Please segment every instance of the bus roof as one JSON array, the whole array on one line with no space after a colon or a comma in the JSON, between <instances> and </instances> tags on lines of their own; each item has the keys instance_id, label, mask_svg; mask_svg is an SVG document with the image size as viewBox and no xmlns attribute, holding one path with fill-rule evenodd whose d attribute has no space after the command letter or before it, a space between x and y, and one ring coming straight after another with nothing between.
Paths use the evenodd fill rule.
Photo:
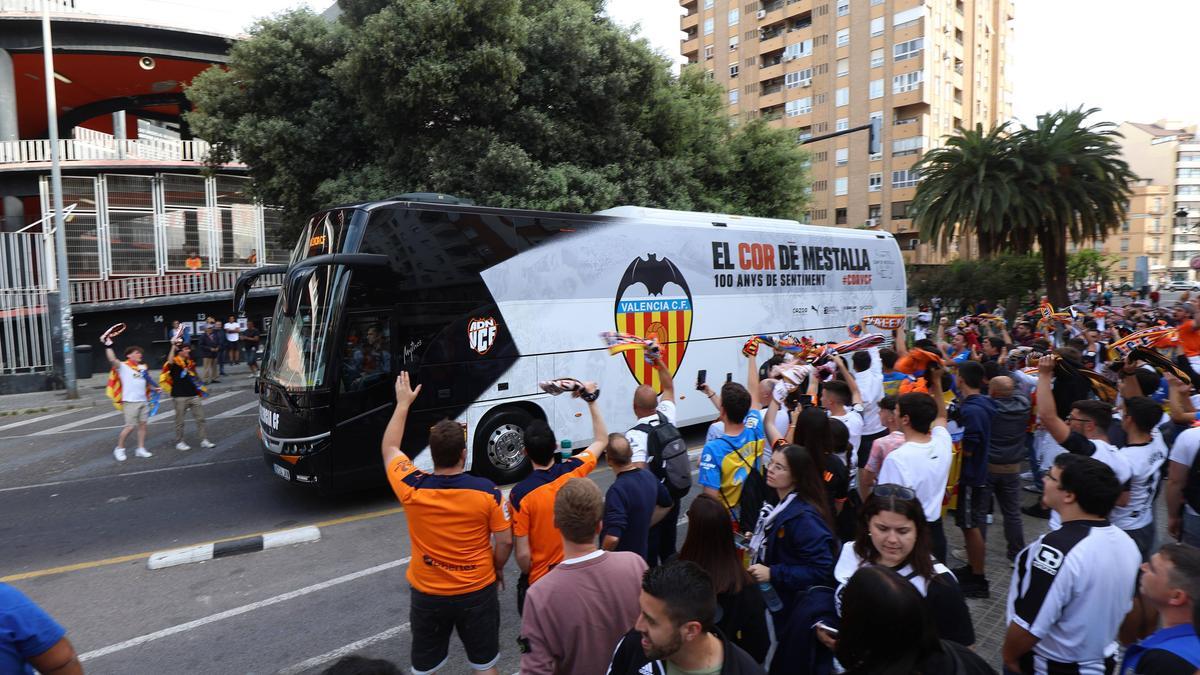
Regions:
<instances>
[{"instance_id":1,"label":"bus roof","mask_svg":"<svg viewBox=\"0 0 1200 675\"><path fill-rule=\"evenodd\" d=\"M839 227L826 227L802 224L793 220L726 214L707 213L671 210L633 206L620 206L596 212L596 215L601 215L634 219L640 221L668 225L688 225L710 227L718 223L728 226L741 226L754 229L793 232L800 231L827 234L834 229L841 236L876 238L892 238L892 233L881 230L862 230Z\"/></svg>"}]
</instances>

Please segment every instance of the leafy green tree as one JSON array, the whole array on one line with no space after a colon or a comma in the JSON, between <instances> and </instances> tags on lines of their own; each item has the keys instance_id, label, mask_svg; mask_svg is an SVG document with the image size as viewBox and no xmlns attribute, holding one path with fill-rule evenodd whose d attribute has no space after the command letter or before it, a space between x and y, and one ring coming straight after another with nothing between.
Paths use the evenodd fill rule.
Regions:
<instances>
[{"instance_id":1,"label":"leafy green tree","mask_svg":"<svg viewBox=\"0 0 1200 675\"><path fill-rule=\"evenodd\" d=\"M922 238L942 248L958 234L974 233L979 236L981 252L1001 250L1028 252L1036 245L1040 252L1047 294L1056 307L1067 304L1067 241L1079 244L1102 238L1123 221L1134 175L1120 155L1119 134L1112 123L1085 124L1098 109L1078 109L1039 116L1037 125L1006 134L1006 127L1000 126L985 135L981 128L949 138L945 147L930 151L917 165L924 177L913 202Z\"/></svg>"},{"instance_id":2,"label":"leafy green tree","mask_svg":"<svg viewBox=\"0 0 1200 675\"><path fill-rule=\"evenodd\" d=\"M1084 248L1068 256L1067 267L1067 279L1076 289L1081 290L1091 283L1098 283L1102 285L1106 283L1113 269L1119 262L1119 256L1103 253L1090 248Z\"/></svg>"},{"instance_id":3,"label":"leafy green tree","mask_svg":"<svg viewBox=\"0 0 1200 675\"><path fill-rule=\"evenodd\" d=\"M627 31L599 15L602 0L342 0L343 17L332 24L301 10L259 23L231 52L228 68L205 71L187 91L197 108L188 118L197 134L215 144L217 161L235 154L248 164L258 197L299 217L331 203L381 198L408 191L447 192L493 206L589 212L623 203L798 219L805 207L808 159L791 134L756 121L736 126L727 115L723 92L696 67L673 76L668 62Z\"/></svg>"},{"instance_id":4,"label":"leafy green tree","mask_svg":"<svg viewBox=\"0 0 1200 675\"><path fill-rule=\"evenodd\" d=\"M1010 314L1010 320L1015 314L1015 310L1042 287L1042 266L1039 258L1032 254L999 254L987 259L957 259L944 266L929 266L913 274L910 280L911 293L917 298L924 299L940 296L947 307L964 307L983 299L1003 301Z\"/></svg>"}]
</instances>

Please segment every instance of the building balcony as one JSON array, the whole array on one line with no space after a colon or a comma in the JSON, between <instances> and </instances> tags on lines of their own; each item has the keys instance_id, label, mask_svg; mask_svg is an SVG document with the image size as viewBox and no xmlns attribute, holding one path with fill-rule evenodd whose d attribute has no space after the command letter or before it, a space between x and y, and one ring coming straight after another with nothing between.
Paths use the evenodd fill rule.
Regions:
<instances>
[{"instance_id":1,"label":"building balcony","mask_svg":"<svg viewBox=\"0 0 1200 675\"><path fill-rule=\"evenodd\" d=\"M782 105L784 102L784 91L781 86L777 86L765 88L761 91L758 103L760 109L773 107Z\"/></svg>"},{"instance_id":2,"label":"building balcony","mask_svg":"<svg viewBox=\"0 0 1200 675\"><path fill-rule=\"evenodd\" d=\"M682 16L680 20L680 29L685 32L697 29L699 21L699 13L695 12Z\"/></svg>"},{"instance_id":3,"label":"building balcony","mask_svg":"<svg viewBox=\"0 0 1200 675\"><path fill-rule=\"evenodd\" d=\"M111 135L77 127L75 138L58 140L59 159L64 164L109 167L116 165L165 166L187 165L198 168L204 165L210 152L209 143L201 140L185 140L175 141L142 139L128 140L117 139ZM47 139L27 139L29 140L0 141L0 171L49 170L52 159L52 142ZM234 162L233 166L244 166Z\"/></svg>"},{"instance_id":4,"label":"building balcony","mask_svg":"<svg viewBox=\"0 0 1200 675\"><path fill-rule=\"evenodd\" d=\"M923 82L915 88L909 91L897 93L893 93L891 106L895 108L921 103L929 103L926 97L926 89ZM956 114L956 116L961 118L961 114Z\"/></svg>"},{"instance_id":5,"label":"building balcony","mask_svg":"<svg viewBox=\"0 0 1200 675\"><path fill-rule=\"evenodd\" d=\"M691 38L689 39L681 40L681 54L686 57L694 61L698 61L699 49L699 38Z\"/></svg>"},{"instance_id":6,"label":"building balcony","mask_svg":"<svg viewBox=\"0 0 1200 675\"><path fill-rule=\"evenodd\" d=\"M776 51L781 51L784 47L784 41L785 31L781 31L774 35L766 34L760 42L759 53L762 55L766 55Z\"/></svg>"},{"instance_id":7,"label":"building balcony","mask_svg":"<svg viewBox=\"0 0 1200 675\"><path fill-rule=\"evenodd\" d=\"M784 76L784 68L782 60L777 60L773 62L769 60L765 60L758 70L758 80L761 82L767 81Z\"/></svg>"}]
</instances>

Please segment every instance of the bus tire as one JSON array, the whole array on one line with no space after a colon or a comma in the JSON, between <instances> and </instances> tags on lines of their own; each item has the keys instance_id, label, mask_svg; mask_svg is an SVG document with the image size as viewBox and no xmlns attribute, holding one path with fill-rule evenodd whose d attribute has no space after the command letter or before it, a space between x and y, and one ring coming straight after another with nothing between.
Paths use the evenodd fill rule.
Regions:
<instances>
[{"instance_id":1,"label":"bus tire","mask_svg":"<svg viewBox=\"0 0 1200 675\"><path fill-rule=\"evenodd\" d=\"M523 451L523 437L524 431L533 418L528 412L517 408L505 408L489 415L484 419L476 436L472 471L499 484L513 483L528 473L530 464Z\"/></svg>"}]
</instances>

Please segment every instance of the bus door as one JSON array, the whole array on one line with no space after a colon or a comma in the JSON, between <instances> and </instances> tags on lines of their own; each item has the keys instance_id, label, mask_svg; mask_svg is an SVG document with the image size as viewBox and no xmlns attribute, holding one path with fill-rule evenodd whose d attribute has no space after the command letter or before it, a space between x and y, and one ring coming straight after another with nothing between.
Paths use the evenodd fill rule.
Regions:
<instances>
[{"instance_id":1,"label":"bus door","mask_svg":"<svg viewBox=\"0 0 1200 675\"><path fill-rule=\"evenodd\" d=\"M389 309L368 309L346 313L341 343L334 349L338 370L335 412L334 450L331 469L336 474L373 474L378 478L380 462L380 439L393 411L395 379L402 365L398 359L394 313Z\"/></svg>"}]
</instances>

